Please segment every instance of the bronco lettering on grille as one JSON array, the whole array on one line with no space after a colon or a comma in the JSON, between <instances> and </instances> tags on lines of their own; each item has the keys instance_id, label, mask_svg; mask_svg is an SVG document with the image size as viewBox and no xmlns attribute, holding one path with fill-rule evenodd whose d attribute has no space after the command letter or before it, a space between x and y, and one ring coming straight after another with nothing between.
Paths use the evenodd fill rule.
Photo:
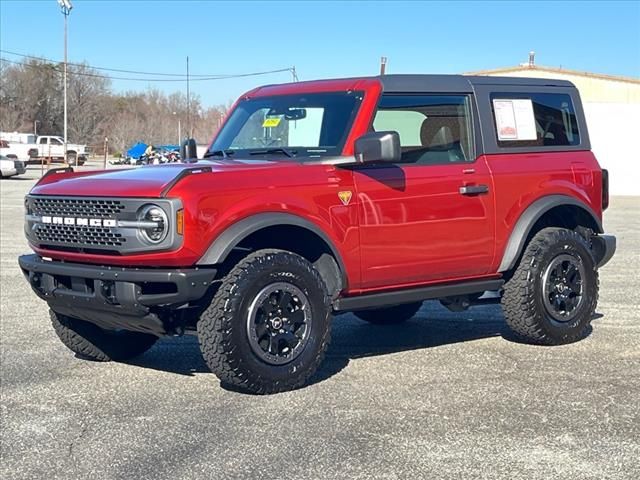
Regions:
<instances>
[{"instance_id":1,"label":"bronco lettering on grille","mask_svg":"<svg viewBox=\"0 0 640 480\"><path fill-rule=\"evenodd\" d=\"M42 216L40 219L41 223L50 224L88 226L88 225L93 226L114 227L118 226L116 220L112 219L90 219L86 218L64 217L60 217Z\"/></svg>"}]
</instances>

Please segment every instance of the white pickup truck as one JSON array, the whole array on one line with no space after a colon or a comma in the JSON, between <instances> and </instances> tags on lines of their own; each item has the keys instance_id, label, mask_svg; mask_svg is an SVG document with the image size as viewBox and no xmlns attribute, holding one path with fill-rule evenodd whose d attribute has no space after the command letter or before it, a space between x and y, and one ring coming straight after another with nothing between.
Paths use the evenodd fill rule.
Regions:
<instances>
[{"instance_id":1,"label":"white pickup truck","mask_svg":"<svg viewBox=\"0 0 640 480\"><path fill-rule=\"evenodd\" d=\"M0 154L4 155L8 157L27 161L30 163L39 163L42 161L64 161L64 141L62 137L56 136L37 136L29 135L29 143L5 141L0 144ZM76 164L76 160L79 165L85 164L87 152L86 145L82 145L67 143L67 161L71 164ZM35 139L35 143L31 142Z\"/></svg>"}]
</instances>

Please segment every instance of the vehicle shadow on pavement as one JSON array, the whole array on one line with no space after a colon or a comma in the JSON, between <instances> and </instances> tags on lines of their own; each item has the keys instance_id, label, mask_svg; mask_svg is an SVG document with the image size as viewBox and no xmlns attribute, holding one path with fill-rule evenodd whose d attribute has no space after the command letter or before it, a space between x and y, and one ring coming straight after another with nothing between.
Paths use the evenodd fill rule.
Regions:
<instances>
[{"instance_id":1,"label":"vehicle shadow on pavement","mask_svg":"<svg viewBox=\"0 0 640 480\"><path fill-rule=\"evenodd\" d=\"M509 333L499 306L491 306L477 307L464 312L450 312L436 302L426 302L419 312L407 322L397 325L373 325L359 319L354 315L347 314L336 317L333 324L332 343L327 352L325 360L309 384L320 382L337 374L349 364L350 360L355 359L422 349L498 336L508 337Z\"/></svg>"},{"instance_id":2,"label":"vehicle shadow on pavement","mask_svg":"<svg viewBox=\"0 0 640 480\"><path fill-rule=\"evenodd\" d=\"M339 315L334 318L332 330L332 342L326 354L324 361L316 373L306 385L311 385L328 379L342 371L354 359L376 356L428 348L501 336L506 340L521 343L512 334L505 322L501 309L498 305L476 307L463 312L451 312L436 302L426 302L420 311L410 320L400 325L373 325L359 319L352 314ZM191 375L210 372L200 353L197 337L185 336L177 339L160 340L155 346L142 356L125 363L130 365L183 375ZM602 314L594 314L594 320L602 317Z\"/></svg>"},{"instance_id":3,"label":"vehicle shadow on pavement","mask_svg":"<svg viewBox=\"0 0 640 480\"><path fill-rule=\"evenodd\" d=\"M480 307L464 312L452 313L435 302L426 302L422 308L411 320L399 325L374 325L360 320L352 314L337 315L334 319L332 329L332 341L322 365L310 383L316 383L334 375L348 365L350 359L414 350L502 335L508 332L500 308L496 306ZM200 353L198 342L196 336L185 336L180 338L161 340L151 349L143 355L126 362L131 365L185 375L210 372Z\"/></svg>"},{"instance_id":4,"label":"vehicle shadow on pavement","mask_svg":"<svg viewBox=\"0 0 640 480\"><path fill-rule=\"evenodd\" d=\"M198 341L196 336L185 335L185 336L178 338L161 339L157 344L143 355L127 361L124 363L134 366L183 375L194 375L198 373L209 373L210 371L205 362L200 352Z\"/></svg>"}]
</instances>

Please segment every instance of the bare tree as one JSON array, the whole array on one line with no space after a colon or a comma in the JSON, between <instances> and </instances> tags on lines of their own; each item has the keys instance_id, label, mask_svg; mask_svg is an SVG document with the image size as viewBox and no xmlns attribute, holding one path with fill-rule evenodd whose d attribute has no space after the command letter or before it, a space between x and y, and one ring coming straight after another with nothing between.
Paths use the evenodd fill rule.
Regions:
<instances>
[{"instance_id":1,"label":"bare tree","mask_svg":"<svg viewBox=\"0 0 640 480\"><path fill-rule=\"evenodd\" d=\"M97 72L85 65L75 65L70 67L69 73L68 92L69 115L68 122L68 134L70 139L74 141L91 141L99 137L104 126L104 116L105 100L110 94L110 80L102 77L94 76Z\"/></svg>"},{"instance_id":2,"label":"bare tree","mask_svg":"<svg viewBox=\"0 0 640 480\"><path fill-rule=\"evenodd\" d=\"M181 92L166 94L156 89L149 89L143 92L113 93L109 78L85 64L69 66L68 100L69 108L68 127L69 139L75 142L101 146L105 136L109 137L111 151L123 152L137 141L154 144L175 144L178 140L178 121L183 139L191 132L199 143L207 143L219 126L229 106L204 107L198 95L191 95L189 109L185 94ZM38 121L38 133L59 135L63 132L62 79L62 66L38 60L30 60L21 64L0 63L0 129L4 131L32 131L34 121Z\"/></svg>"},{"instance_id":3,"label":"bare tree","mask_svg":"<svg viewBox=\"0 0 640 480\"><path fill-rule=\"evenodd\" d=\"M60 75L56 65L36 60L31 60L21 65L3 66L0 74L2 87L0 95L0 103L8 112L2 115L3 129L10 130L31 130L34 121L38 120L40 130L44 133L54 133L62 124L62 104Z\"/></svg>"}]
</instances>

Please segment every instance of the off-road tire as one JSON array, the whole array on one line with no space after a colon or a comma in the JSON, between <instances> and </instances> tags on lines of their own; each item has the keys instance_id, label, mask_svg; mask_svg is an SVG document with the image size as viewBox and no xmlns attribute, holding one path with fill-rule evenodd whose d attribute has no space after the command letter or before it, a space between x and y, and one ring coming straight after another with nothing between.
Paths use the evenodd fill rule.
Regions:
<instances>
[{"instance_id":1,"label":"off-road tire","mask_svg":"<svg viewBox=\"0 0 640 480\"><path fill-rule=\"evenodd\" d=\"M545 228L536 234L529 242L512 276L505 285L502 304L506 322L519 339L528 343L547 345L556 345L574 342L583 338L588 333L598 299L598 271L587 240L577 232L561 228ZM575 257L583 265L585 274L582 280L583 300L578 304L575 317L568 322L559 322L552 317L545 306L543 283L544 272L554 259L565 254Z\"/></svg>"},{"instance_id":2,"label":"off-road tire","mask_svg":"<svg viewBox=\"0 0 640 480\"><path fill-rule=\"evenodd\" d=\"M208 366L225 385L237 390L258 394L271 394L294 389L303 385L315 372L322 361L330 340L331 316L330 301L325 284L320 275L310 262L298 255L287 251L269 249L256 251L243 259L225 276L209 307L203 312L198 323L198 332L201 351ZM288 282L301 290L307 297L312 319L310 334L301 353L288 363L277 365L268 364L255 353L250 344L247 324L250 306L262 289L278 282Z\"/></svg>"},{"instance_id":3,"label":"off-road tire","mask_svg":"<svg viewBox=\"0 0 640 480\"><path fill-rule=\"evenodd\" d=\"M389 307L377 309L362 310L353 312L360 319L376 325L390 325L402 323L412 318L418 312L422 305L422 302L416 302L407 304L397 305Z\"/></svg>"},{"instance_id":4,"label":"off-road tire","mask_svg":"<svg viewBox=\"0 0 640 480\"><path fill-rule=\"evenodd\" d=\"M94 324L74 318L59 314L50 309L50 316L54 330L64 345L81 358L102 362L111 361L124 361L140 355L152 347L159 338L150 334L120 330L111 332L103 329Z\"/></svg>"}]
</instances>

